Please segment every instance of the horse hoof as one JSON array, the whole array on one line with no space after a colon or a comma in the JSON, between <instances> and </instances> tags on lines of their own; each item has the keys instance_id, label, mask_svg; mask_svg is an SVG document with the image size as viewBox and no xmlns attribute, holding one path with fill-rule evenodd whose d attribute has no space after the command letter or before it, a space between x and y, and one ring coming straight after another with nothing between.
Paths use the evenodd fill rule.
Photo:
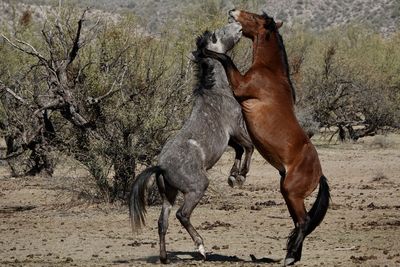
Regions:
<instances>
[{"instance_id":1,"label":"horse hoof","mask_svg":"<svg viewBox=\"0 0 400 267\"><path fill-rule=\"evenodd\" d=\"M168 258L166 257L164 258L160 257L160 262L163 264L169 264L170 262Z\"/></svg>"},{"instance_id":2,"label":"horse hoof","mask_svg":"<svg viewBox=\"0 0 400 267\"><path fill-rule=\"evenodd\" d=\"M284 262L284 266L287 266L294 265L295 261L295 259L293 258L286 258Z\"/></svg>"},{"instance_id":3,"label":"horse hoof","mask_svg":"<svg viewBox=\"0 0 400 267\"><path fill-rule=\"evenodd\" d=\"M234 188L237 183L237 181L235 177L233 176L229 176L228 181L228 183L230 187Z\"/></svg>"},{"instance_id":4,"label":"horse hoof","mask_svg":"<svg viewBox=\"0 0 400 267\"><path fill-rule=\"evenodd\" d=\"M244 176L240 175L236 177L236 181L239 186L240 187L244 185L246 178Z\"/></svg>"},{"instance_id":5,"label":"horse hoof","mask_svg":"<svg viewBox=\"0 0 400 267\"><path fill-rule=\"evenodd\" d=\"M206 252L204 246L205 245L200 244L202 245L199 245L198 249L200 254L202 255L204 261L205 259L206 261Z\"/></svg>"}]
</instances>

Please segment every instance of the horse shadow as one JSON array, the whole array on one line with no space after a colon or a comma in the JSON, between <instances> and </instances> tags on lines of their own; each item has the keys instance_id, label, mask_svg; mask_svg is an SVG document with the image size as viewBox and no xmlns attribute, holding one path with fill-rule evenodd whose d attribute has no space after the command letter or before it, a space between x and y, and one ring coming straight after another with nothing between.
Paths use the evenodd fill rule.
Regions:
<instances>
[{"instance_id":1,"label":"horse shadow","mask_svg":"<svg viewBox=\"0 0 400 267\"><path fill-rule=\"evenodd\" d=\"M206 262L227 262L258 263L279 263L282 259L276 259L265 257L261 258L257 258L251 253L250 256L251 260L242 259L234 255L235 256L224 255L216 253L208 253L207 256ZM182 251L172 251L168 253L168 258L171 263L180 263L188 261L203 261L202 256L198 252ZM155 256L152 256L144 258L137 259L133 261L144 261L148 263L156 264L159 263L159 255Z\"/></svg>"}]
</instances>

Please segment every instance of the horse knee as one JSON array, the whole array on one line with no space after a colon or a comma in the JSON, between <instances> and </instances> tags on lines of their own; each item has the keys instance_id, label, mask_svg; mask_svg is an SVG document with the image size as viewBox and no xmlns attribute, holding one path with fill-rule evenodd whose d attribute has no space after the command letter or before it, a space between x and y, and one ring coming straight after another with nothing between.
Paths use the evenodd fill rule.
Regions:
<instances>
[{"instance_id":1,"label":"horse knee","mask_svg":"<svg viewBox=\"0 0 400 267\"><path fill-rule=\"evenodd\" d=\"M280 172L281 176L281 178L280 189L285 198L290 198L297 199L302 198L303 192L303 190L299 185L297 181L299 180L297 179L290 175L282 176L286 174L284 172Z\"/></svg>"},{"instance_id":2,"label":"horse knee","mask_svg":"<svg viewBox=\"0 0 400 267\"><path fill-rule=\"evenodd\" d=\"M289 183L287 181L287 177L283 176L281 176L280 190L284 197L287 198L289 195L291 191L291 187Z\"/></svg>"}]
</instances>

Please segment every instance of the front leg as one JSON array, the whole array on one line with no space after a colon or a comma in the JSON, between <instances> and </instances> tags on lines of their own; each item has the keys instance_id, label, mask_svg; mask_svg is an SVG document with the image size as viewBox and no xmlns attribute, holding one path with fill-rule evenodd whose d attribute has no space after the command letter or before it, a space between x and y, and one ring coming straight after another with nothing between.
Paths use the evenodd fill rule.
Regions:
<instances>
[{"instance_id":1,"label":"front leg","mask_svg":"<svg viewBox=\"0 0 400 267\"><path fill-rule=\"evenodd\" d=\"M245 79L245 76L242 75L232 60L228 55L221 53L214 52L204 48L203 52L206 57L209 57L217 60L221 63L224 68L229 82L236 98L242 98L246 97L246 85L247 83Z\"/></svg>"}]
</instances>

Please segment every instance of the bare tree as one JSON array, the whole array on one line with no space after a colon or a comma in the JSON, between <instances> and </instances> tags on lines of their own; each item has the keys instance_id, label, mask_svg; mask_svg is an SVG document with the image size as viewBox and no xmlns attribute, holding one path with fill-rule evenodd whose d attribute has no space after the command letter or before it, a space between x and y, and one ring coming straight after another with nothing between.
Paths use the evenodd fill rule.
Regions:
<instances>
[{"instance_id":1,"label":"bare tree","mask_svg":"<svg viewBox=\"0 0 400 267\"><path fill-rule=\"evenodd\" d=\"M38 48L26 41L0 34L10 46L36 60L28 66L25 74L14 76L1 84L3 93L2 102L7 114L7 123L2 126L12 140L23 140L19 146L10 141L10 148L4 159L20 157L30 151L31 162L36 164L25 173L34 175L46 169L51 175L54 164L47 155L54 151L72 156L86 167L94 178L102 195L111 201L117 198L125 199L127 195L127 188L134 178L137 164L150 164L169 135L179 127L183 114L188 110L188 66L177 65L174 61L166 58L170 43L136 33L129 21L122 21L120 25L109 25L96 20L87 20L88 10L83 11L76 23L72 12L61 9L45 22L40 32L41 38L35 42L41 44ZM24 79L15 79L21 75Z\"/></svg>"}]
</instances>

